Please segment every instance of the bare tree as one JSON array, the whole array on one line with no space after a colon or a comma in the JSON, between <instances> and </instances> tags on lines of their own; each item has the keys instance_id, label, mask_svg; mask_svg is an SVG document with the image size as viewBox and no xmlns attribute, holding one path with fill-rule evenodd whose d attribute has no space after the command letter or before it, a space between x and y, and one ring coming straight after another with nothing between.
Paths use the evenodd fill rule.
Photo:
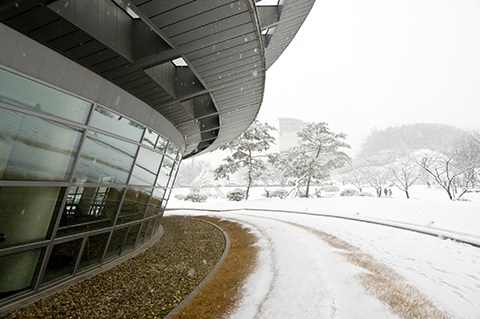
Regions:
<instances>
[{"instance_id":1,"label":"bare tree","mask_svg":"<svg viewBox=\"0 0 480 319\"><path fill-rule=\"evenodd\" d=\"M432 153L423 157L420 163L418 163L426 172L432 176L436 183L442 187L447 193L450 199L460 198L467 190L466 186L475 175L476 174L470 174L464 175L468 172L475 170L474 166L468 165L464 167L464 163L459 162L455 152L445 153L432 152ZM460 178L465 176L468 176L464 182L465 187L462 187ZM461 190L457 191L460 186Z\"/></svg>"},{"instance_id":2,"label":"bare tree","mask_svg":"<svg viewBox=\"0 0 480 319\"><path fill-rule=\"evenodd\" d=\"M454 154L460 166L467 168L462 179L465 181L464 188L467 189L469 185L473 188L475 187L476 175L480 166L480 134L474 131L463 139L457 143Z\"/></svg>"},{"instance_id":3,"label":"bare tree","mask_svg":"<svg viewBox=\"0 0 480 319\"><path fill-rule=\"evenodd\" d=\"M365 179L370 186L376 189L377 197L382 197L382 191L385 187L390 179L390 171L386 167L380 166L369 166L367 167L363 167L361 170L363 173Z\"/></svg>"},{"instance_id":4,"label":"bare tree","mask_svg":"<svg viewBox=\"0 0 480 319\"><path fill-rule=\"evenodd\" d=\"M363 188L367 183L364 173L360 168L356 167L351 170L343 175L342 180L352 185L358 189L360 193L361 192L363 191Z\"/></svg>"},{"instance_id":5,"label":"bare tree","mask_svg":"<svg viewBox=\"0 0 480 319\"><path fill-rule=\"evenodd\" d=\"M396 187L405 192L407 198L410 198L409 193L409 188L419 179L421 171L420 170L415 159L414 159L412 155L407 155L399 158L389 167L391 174L391 181Z\"/></svg>"}]
</instances>

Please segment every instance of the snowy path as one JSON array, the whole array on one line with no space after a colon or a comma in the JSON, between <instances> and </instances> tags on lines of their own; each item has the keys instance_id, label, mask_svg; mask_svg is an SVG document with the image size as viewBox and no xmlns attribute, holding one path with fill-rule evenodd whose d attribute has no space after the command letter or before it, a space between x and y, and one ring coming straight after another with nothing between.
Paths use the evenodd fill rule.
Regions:
<instances>
[{"instance_id":1,"label":"snowy path","mask_svg":"<svg viewBox=\"0 0 480 319\"><path fill-rule=\"evenodd\" d=\"M390 314L387 307L374 298L365 294L360 286L356 284L353 278L361 269L342 260L341 256L335 253L335 249L329 246L318 237L304 229L281 221L244 215L232 214L227 217L245 223L260 237L259 245L262 247L261 262L256 272L249 280L246 286L247 291L241 306L230 318L398 318Z\"/></svg>"},{"instance_id":2,"label":"snowy path","mask_svg":"<svg viewBox=\"0 0 480 319\"><path fill-rule=\"evenodd\" d=\"M234 202L220 199L199 203L171 200L169 204L179 211L169 211L168 214L214 215L225 218L232 218L249 226L259 235L262 252L260 257L261 265L246 286L246 297L235 318L267 318L321 318L320 314L325 318L392 318L387 307L367 295L355 276L366 271L351 264L312 232L291 223L304 226L331 234L354 246L395 271L443 310L455 318L480 319L480 248L414 232L356 221L320 216L315 214L343 216L412 225L436 231L442 231L475 240L480 239L480 193L467 194L469 202L456 202L448 200L442 190L418 185L412 192L417 198L405 199L397 191L393 198L341 197L278 200L261 198L262 188L254 189L250 201ZM291 315L291 311L301 311L295 308L306 309L301 314ZM296 211L304 214L283 213L279 210ZM201 211L188 211L189 207ZM310 315L320 309L318 315ZM217 210L231 210L222 212Z\"/></svg>"}]
</instances>

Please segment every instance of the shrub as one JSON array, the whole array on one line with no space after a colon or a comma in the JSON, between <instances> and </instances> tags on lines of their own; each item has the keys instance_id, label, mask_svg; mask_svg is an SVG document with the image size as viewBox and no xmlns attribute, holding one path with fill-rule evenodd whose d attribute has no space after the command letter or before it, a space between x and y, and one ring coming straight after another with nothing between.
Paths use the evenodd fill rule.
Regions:
<instances>
[{"instance_id":1,"label":"shrub","mask_svg":"<svg viewBox=\"0 0 480 319\"><path fill-rule=\"evenodd\" d=\"M340 196L356 196L360 193L356 190L352 189L346 189L340 192Z\"/></svg>"},{"instance_id":2,"label":"shrub","mask_svg":"<svg viewBox=\"0 0 480 319\"><path fill-rule=\"evenodd\" d=\"M366 192L360 192L356 195L366 197L374 197L374 195L370 193Z\"/></svg>"},{"instance_id":3,"label":"shrub","mask_svg":"<svg viewBox=\"0 0 480 319\"><path fill-rule=\"evenodd\" d=\"M175 197L174 198L178 200L185 200L185 196L182 194L177 194L173 196Z\"/></svg>"},{"instance_id":4,"label":"shrub","mask_svg":"<svg viewBox=\"0 0 480 319\"><path fill-rule=\"evenodd\" d=\"M185 201L199 202L203 202L207 200L208 197L206 195L202 194L194 193L193 193L186 195L184 198Z\"/></svg>"},{"instance_id":5,"label":"shrub","mask_svg":"<svg viewBox=\"0 0 480 319\"><path fill-rule=\"evenodd\" d=\"M207 197L210 198L217 199L218 197L218 195L213 193L211 193L207 194Z\"/></svg>"},{"instance_id":6,"label":"shrub","mask_svg":"<svg viewBox=\"0 0 480 319\"><path fill-rule=\"evenodd\" d=\"M246 191L242 189L238 188L235 189L227 193L226 195L229 201L240 201L244 199L245 199L246 193Z\"/></svg>"},{"instance_id":7,"label":"shrub","mask_svg":"<svg viewBox=\"0 0 480 319\"><path fill-rule=\"evenodd\" d=\"M284 189L275 189L275 190L262 194L262 196L269 198L273 198L277 197L280 198L284 198L288 193L288 191Z\"/></svg>"},{"instance_id":8,"label":"shrub","mask_svg":"<svg viewBox=\"0 0 480 319\"><path fill-rule=\"evenodd\" d=\"M341 190L336 186L325 185L325 186L320 187L321 191L328 192L338 192Z\"/></svg>"}]
</instances>

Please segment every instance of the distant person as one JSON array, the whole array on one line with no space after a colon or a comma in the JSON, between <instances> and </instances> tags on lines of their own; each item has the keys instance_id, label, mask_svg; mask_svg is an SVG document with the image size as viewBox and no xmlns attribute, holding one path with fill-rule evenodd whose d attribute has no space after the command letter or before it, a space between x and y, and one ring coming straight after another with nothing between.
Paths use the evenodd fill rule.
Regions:
<instances>
[{"instance_id":1,"label":"distant person","mask_svg":"<svg viewBox=\"0 0 480 319\"><path fill-rule=\"evenodd\" d=\"M391 189L389 189L388 192L388 196L391 197L393 193Z\"/></svg>"},{"instance_id":2,"label":"distant person","mask_svg":"<svg viewBox=\"0 0 480 319\"><path fill-rule=\"evenodd\" d=\"M385 196L388 196L388 191L385 187L384 192Z\"/></svg>"}]
</instances>

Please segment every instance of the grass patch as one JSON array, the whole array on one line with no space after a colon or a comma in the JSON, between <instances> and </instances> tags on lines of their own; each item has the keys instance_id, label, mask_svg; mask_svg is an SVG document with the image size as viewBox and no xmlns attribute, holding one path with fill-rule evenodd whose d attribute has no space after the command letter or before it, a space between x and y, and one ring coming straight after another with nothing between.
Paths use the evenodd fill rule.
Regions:
<instances>
[{"instance_id":1,"label":"grass patch","mask_svg":"<svg viewBox=\"0 0 480 319\"><path fill-rule=\"evenodd\" d=\"M446 313L438 309L436 305L427 297L400 275L387 266L379 262L371 256L363 252L358 248L332 235L306 226L290 222L285 223L302 228L314 234L333 247L340 250L340 254L346 258L348 262L366 270L355 277L362 285L368 293L388 305L393 313L404 319L451 319L452 317Z\"/></svg>"},{"instance_id":2,"label":"grass patch","mask_svg":"<svg viewBox=\"0 0 480 319\"><path fill-rule=\"evenodd\" d=\"M230 249L224 261L219 269L211 279L204 285L200 291L186 306L182 308L179 314L174 317L175 319L186 318L207 319L220 318L234 309L237 303L241 298L243 285L246 279L255 269L257 262L257 257L258 247L253 245L257 242L257 238L253 233L249 232L239 223L208 216L200 216L196 218L205 220L215 224L222 228L229 235L231 242Z\"/></svg>"}]
</instances>

